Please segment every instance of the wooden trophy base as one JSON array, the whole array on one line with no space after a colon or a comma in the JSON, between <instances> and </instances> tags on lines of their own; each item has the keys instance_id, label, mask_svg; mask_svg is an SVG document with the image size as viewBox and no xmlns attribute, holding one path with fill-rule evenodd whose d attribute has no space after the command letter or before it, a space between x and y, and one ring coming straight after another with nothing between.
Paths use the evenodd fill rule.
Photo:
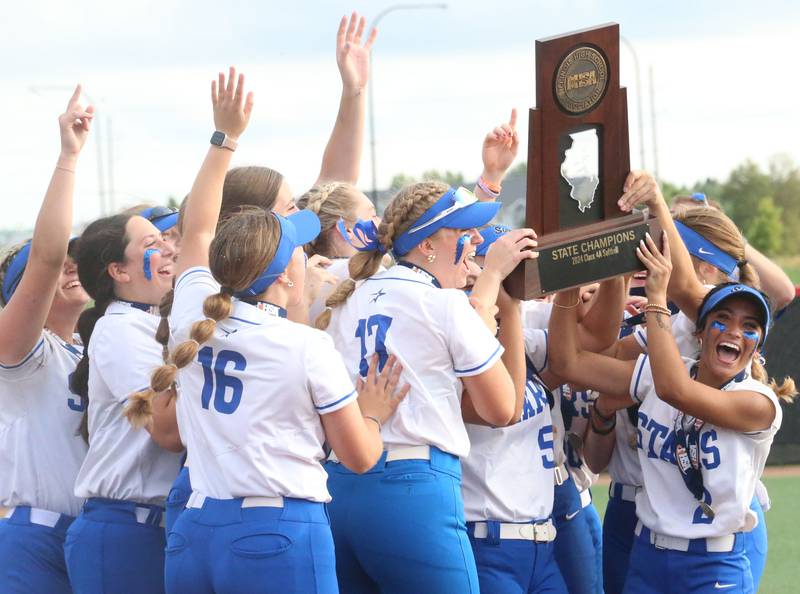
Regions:
<instances>
[{"instance_id":1,"label":"wooden trophy base","mask_svg":"<svg viewBox=\"0 0 800 594\"><path fill-rule=\"evenodd\" d=\"M504 287L512 297L522 300L536 299L563 290L642 270L644 266L636 255L636 248L648 232L661 249L661 227L657 220L646 211L551 233L539 239L539 258L524 261L505 279Z\"/></svg>"}]
</instances>

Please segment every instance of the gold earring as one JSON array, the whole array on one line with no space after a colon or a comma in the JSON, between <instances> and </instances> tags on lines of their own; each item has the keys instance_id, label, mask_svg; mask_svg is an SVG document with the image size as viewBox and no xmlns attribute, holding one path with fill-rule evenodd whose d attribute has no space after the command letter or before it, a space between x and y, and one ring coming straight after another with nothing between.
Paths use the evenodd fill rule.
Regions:
<instances>
[{"instance_id":1,"label":"gold earring","mask_svg":"<svg viewBox=\"0 0 800 594\"><path fill-rule=\"evenodd\" d=\"M436 255L432 253L427 256L427 260L429 263L433 263L435 261Z\"/></svg>"},{"instance_id":2,"label":"gold earring","mask_svg":"<svg viewBox=\"0 0 800 594\"><path fill-rule=\"evenodd\" d=\"M287 286L290 288L292 288L294 285L293 281L289 280L288 279Z\"/></svg>"}]
</instances>

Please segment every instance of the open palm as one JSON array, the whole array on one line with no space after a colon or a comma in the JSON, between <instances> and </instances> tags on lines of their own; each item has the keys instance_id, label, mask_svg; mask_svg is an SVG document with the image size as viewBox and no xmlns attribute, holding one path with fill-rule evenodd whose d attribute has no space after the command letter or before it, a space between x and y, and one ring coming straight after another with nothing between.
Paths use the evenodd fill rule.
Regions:
<instances>
[{"instance_id":1,"label":"open palm","mask_svg":"<svg viewBox=\"0 0 800 594\"><path fill-rule=\"evenodd\" d=\"M365 88L368 81L369 71L369 64L371 48L376 37L377 32L374 28L362 47L361 42L365 26L365 19L354 12L348 21L347 17L342 18L337 35L337 44L336 53L337 63L344 87L361 89Z\"/></svg>"}]
</instances>

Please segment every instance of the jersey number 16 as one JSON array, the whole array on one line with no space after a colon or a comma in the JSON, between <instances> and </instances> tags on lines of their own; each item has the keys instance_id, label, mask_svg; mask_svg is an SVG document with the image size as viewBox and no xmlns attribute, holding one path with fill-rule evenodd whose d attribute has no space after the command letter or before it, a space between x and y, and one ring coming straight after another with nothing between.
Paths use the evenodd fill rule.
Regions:
<instances>
[{"instance_id":1,"label":"jersey number 16","mask_svg":"<svg viewBox=\"0 0 800 594\"><path fill-rule=\"evenodd\" d=\"M201 404L204 409L208 410L213 392L214 398L214 408L219 412L225 414L232 414L239 406L243 391L243 384L240 379L226 374L226 369L232 362L234 371L244 371L247 365L246 359L240 353L229 350L220 350L215 359L213 349L207 345L198 351L198 359L203 369L204 383L201 395ZM230 398L226 400L226 393L230 389Z\"/></svg>"}]
</instances>

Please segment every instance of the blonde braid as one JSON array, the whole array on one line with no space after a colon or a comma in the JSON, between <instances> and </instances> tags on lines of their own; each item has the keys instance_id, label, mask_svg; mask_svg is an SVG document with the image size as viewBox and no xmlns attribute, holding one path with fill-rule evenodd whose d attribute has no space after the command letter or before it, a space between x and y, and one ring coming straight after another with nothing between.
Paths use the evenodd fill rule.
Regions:
<instances>
[{"instance_id":1,"label":"blonde braid","mask_svg":"<svg viewBox=\"0 0 800 594\"><path fill-rule=\"evenodd\" d=\"M421 182L403 188L392 200L387 207L377 232L379 241L387 254L391 252L395 238L407 230L434 203L448 190L448 185L438 182ZM379 269L383 256L382 252L377 250L370 252L360 252L351 258L348 266L350 277L339 284L325 302L326 308L315 320L315 327L324 330L328 327L333 309L344 303L355 290L356 282L373 276Z\"/></svg>"},{"instance_id":2,"label":"blonde braid","mask_svg":"<svg viewBox=\"0 0 800 594\"><path fill-rule=\"evenodd\" d=\"M317 238L304 246L304 250L308 256L318 254L328 257L334 257L332 245L331 234L338 233L336 226L339 220L351 221L355 219L354 209L359 191L353 186L344 182L330 182L314 186L297 201L298 208L312 211L320 217L321 231Z\"/></svg>"},{"instance_id":3,"label":"blonde braid","mask_svg":"<svg viewBox=\"0 0 800 594\"><path fill-rule=\"evenodd\" d=\"M203 303L203 312L206 318L193 324L190 331L190 339L179 344L167 359L165 357L165 364L157 368L152 374L149 388L131 395L123 412L133 427L140 428L150 424L152 420L152 400L158 394L169 390L169 398L177 398L175 383L178 370L186 366L196 358L201 345L211 339L218 323L230 316L233 310L231 291L224 290L219 293L208 296Z\"/></svg>"},{"instance_id":4,"label":"blonde braid","mask_svg":"<svg viewBox=\"0 0 800 594\"><path fill-rule=\"evenodd\" d=\"M797 393L794 380L790 377L786 376L780 386L777 383L773 378L769 378L766 370L759 360L757 355L752 361L752 365L751 369L752 377L758 381L767 385L773 390L781 401L788 403L792 403Z\"/></svg>"}]
</instances>

